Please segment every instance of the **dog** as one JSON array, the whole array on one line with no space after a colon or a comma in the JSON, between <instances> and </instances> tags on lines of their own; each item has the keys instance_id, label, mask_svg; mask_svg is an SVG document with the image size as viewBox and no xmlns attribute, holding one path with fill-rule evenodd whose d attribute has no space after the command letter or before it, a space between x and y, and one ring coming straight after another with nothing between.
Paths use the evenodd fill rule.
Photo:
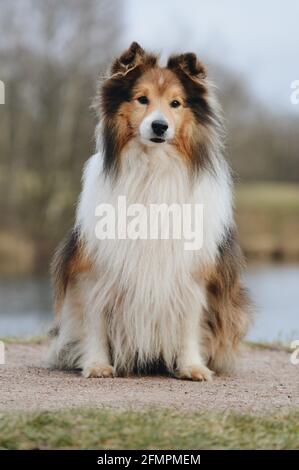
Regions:
<instances>
[{"instance_id":1,"label":"dog","mask_svg":"<svg viewBox=\"0 0 299 470\"><path fill-rule=\"evenodd\" d=\"M134 42L112 65L108 78L101 80L95 103L99 118L96 130L97 153L86 162L83 178L83 186L77 208L75 225L57 250L52 265L56 317L49 360L50 368L81 369L84 377L108 377L126 375L162 366L175 377L200 381L211 380L213 373L229 373L233 371L240 341L246 333L251 319L250 301L240 278L243 267L243 258L238 244L233 214L232 181L230 170L223 155L224 134L220 107L204 66L193 52L171 56L164 68L159 64L158 57ZM201 250L185 251L182 240L98 239L95 234L97 205L107 203L115 207L118 196L125 196L129 204L196 204L203 204L203 240Z\"/></svg>"}]
</instances>

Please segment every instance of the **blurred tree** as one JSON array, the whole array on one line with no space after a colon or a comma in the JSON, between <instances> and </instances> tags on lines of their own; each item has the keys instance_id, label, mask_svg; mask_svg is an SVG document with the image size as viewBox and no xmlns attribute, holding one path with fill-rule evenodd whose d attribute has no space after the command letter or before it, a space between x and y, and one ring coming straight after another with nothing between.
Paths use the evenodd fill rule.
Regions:
<instances>
[{"instance_id":1,"label":"blurred tree","mask_svg":"<svg viewBox=\"0 0 299 470\"><path fill-rule=\"evenodd\" d=\"M59 240L71 225L74 214L74 205L78 195L83 163L94 150L94 140L93 135L95 123L90 107L95 90L95 84L99 72L103 73L111 58L120 47L119 41L122 29L123 0L0 0L0 79L6 84L6 104L0 106L0 259L12 239L10 257L16 250L16 240L28 240L33 248L32 269L47 268L50 255ZM246 78L234 76L221 67L211 66L211 75L215 79L223 106L227 129L227 154L235 173L245 180L299 181L298 122L290 116L272 115L248 94ZM6 234L5 243L1 241L1 234Z\"/></svg>"},{"instance_id":2,"label":"blurred tree","mask_svg":"<svg viewBox=\"0 0 299 470\"><path fill-rule=\"evenodd\" d=\"M236 175L243 181L280 181L299 182L299 150L298 119L292 115L276 114L271 114L269 110L264 108L253 96L248 93L249 88L245 77L238 77L218 65L212 65L210 70L214 81L217 85L219 97L223 107L227 132L227 156Z\"/></svg>"},{"instance_id":3,"label":"blurred tree","mask_svg":"<svg viewBox=\"0 0 299 470\"><path fill-rule=\"evenodd\" d=\"M42 265L62 234L71 225L75 200L77 196L83 162L94 150L93 130L95 123L90 108L99 71L103 72L118 46L121 16L121 1L97 0L49 0L45 1L35 0L0 0L0 24L1 38L0 51L1 79L6 85L6 105L0 107L0 189L1 229L22 233L34 242L36 256L35 267Z\"/></svg>"}]
</instances>

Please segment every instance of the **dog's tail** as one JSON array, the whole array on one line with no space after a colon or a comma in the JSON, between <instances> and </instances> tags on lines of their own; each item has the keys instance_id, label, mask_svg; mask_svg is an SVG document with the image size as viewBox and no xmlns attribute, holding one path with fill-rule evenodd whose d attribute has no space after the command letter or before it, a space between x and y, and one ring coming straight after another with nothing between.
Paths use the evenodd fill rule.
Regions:
<instances>
[{"instance_id":1,"label":"dog's tail","mask_svg":"<svg viewBox=\"0 0 299 470\"><path fill-rule=\"evenodd\" d=\"M51 265L51 275L53 288L55 313L59 316L69 281L74 274L74 270L80 249L79 229L75 228L70 230L66 237L62 241L59 245L54 255Z\"/></svg>"},{"instance_id":2,"label":"dog's tail","mask_svg":"<svg viewBox=\"0 0 299 470\"><path fill-rule=\"evenodd\" d=\"M91 270L92 264L86 252L85 244L79 227L74 227L62 241L55 252L51 266L51 273L54 297L55 312L59 315L66 292L68 284L77 277L77 275L84 272L88 272Z\"/></svg>"}]
</instances>

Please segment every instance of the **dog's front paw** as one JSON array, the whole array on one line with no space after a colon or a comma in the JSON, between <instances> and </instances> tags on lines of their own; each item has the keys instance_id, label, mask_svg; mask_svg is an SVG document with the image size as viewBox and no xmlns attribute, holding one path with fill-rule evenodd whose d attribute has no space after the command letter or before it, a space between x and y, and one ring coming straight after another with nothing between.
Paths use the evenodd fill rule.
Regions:
<instances>
[{"instance_id":1,"label":"dog's front paw","mask_svg":"<svg viewBox=\"0 0 299 470\"><path fill-rule=\"evenodd\" d=\"M109 378L114 377L114 370L112 366L108 364L98 363L93 363L88 366L83 368L82 375L86 378Z\"/></svg>"},{"instance_id":2,"label":"dog's front paw","mask_svg":"<svg viewBox=\"0 0 299 470\"><path fill-rule=\"evenodd\" d=\"M198 364L193 364L195 365L185 366L179 369L176 373L176 377L180 379L184 379L196 381L210 381L212 380L213 372L209 368L202 364L196 365Z\"/></svg>"}]
</instances>

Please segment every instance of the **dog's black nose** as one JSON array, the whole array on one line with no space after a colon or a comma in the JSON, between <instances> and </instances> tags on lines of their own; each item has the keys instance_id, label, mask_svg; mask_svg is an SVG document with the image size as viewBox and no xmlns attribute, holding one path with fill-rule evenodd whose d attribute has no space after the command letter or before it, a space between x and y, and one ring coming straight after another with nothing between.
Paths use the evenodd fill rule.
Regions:
<instances>
[{"instance_id":1,"label":"dog's black nose","mask_svg":"<svg viewBox=\"0 0 299 470\"><path fill-rule=\"evenodd\" d=\"M155 134L156 135L160 137L165 133L168 128L168 123L167 125L166 121L160 120L156 120L152 122L152 129Z\"/></svg>"}]
</instances>

